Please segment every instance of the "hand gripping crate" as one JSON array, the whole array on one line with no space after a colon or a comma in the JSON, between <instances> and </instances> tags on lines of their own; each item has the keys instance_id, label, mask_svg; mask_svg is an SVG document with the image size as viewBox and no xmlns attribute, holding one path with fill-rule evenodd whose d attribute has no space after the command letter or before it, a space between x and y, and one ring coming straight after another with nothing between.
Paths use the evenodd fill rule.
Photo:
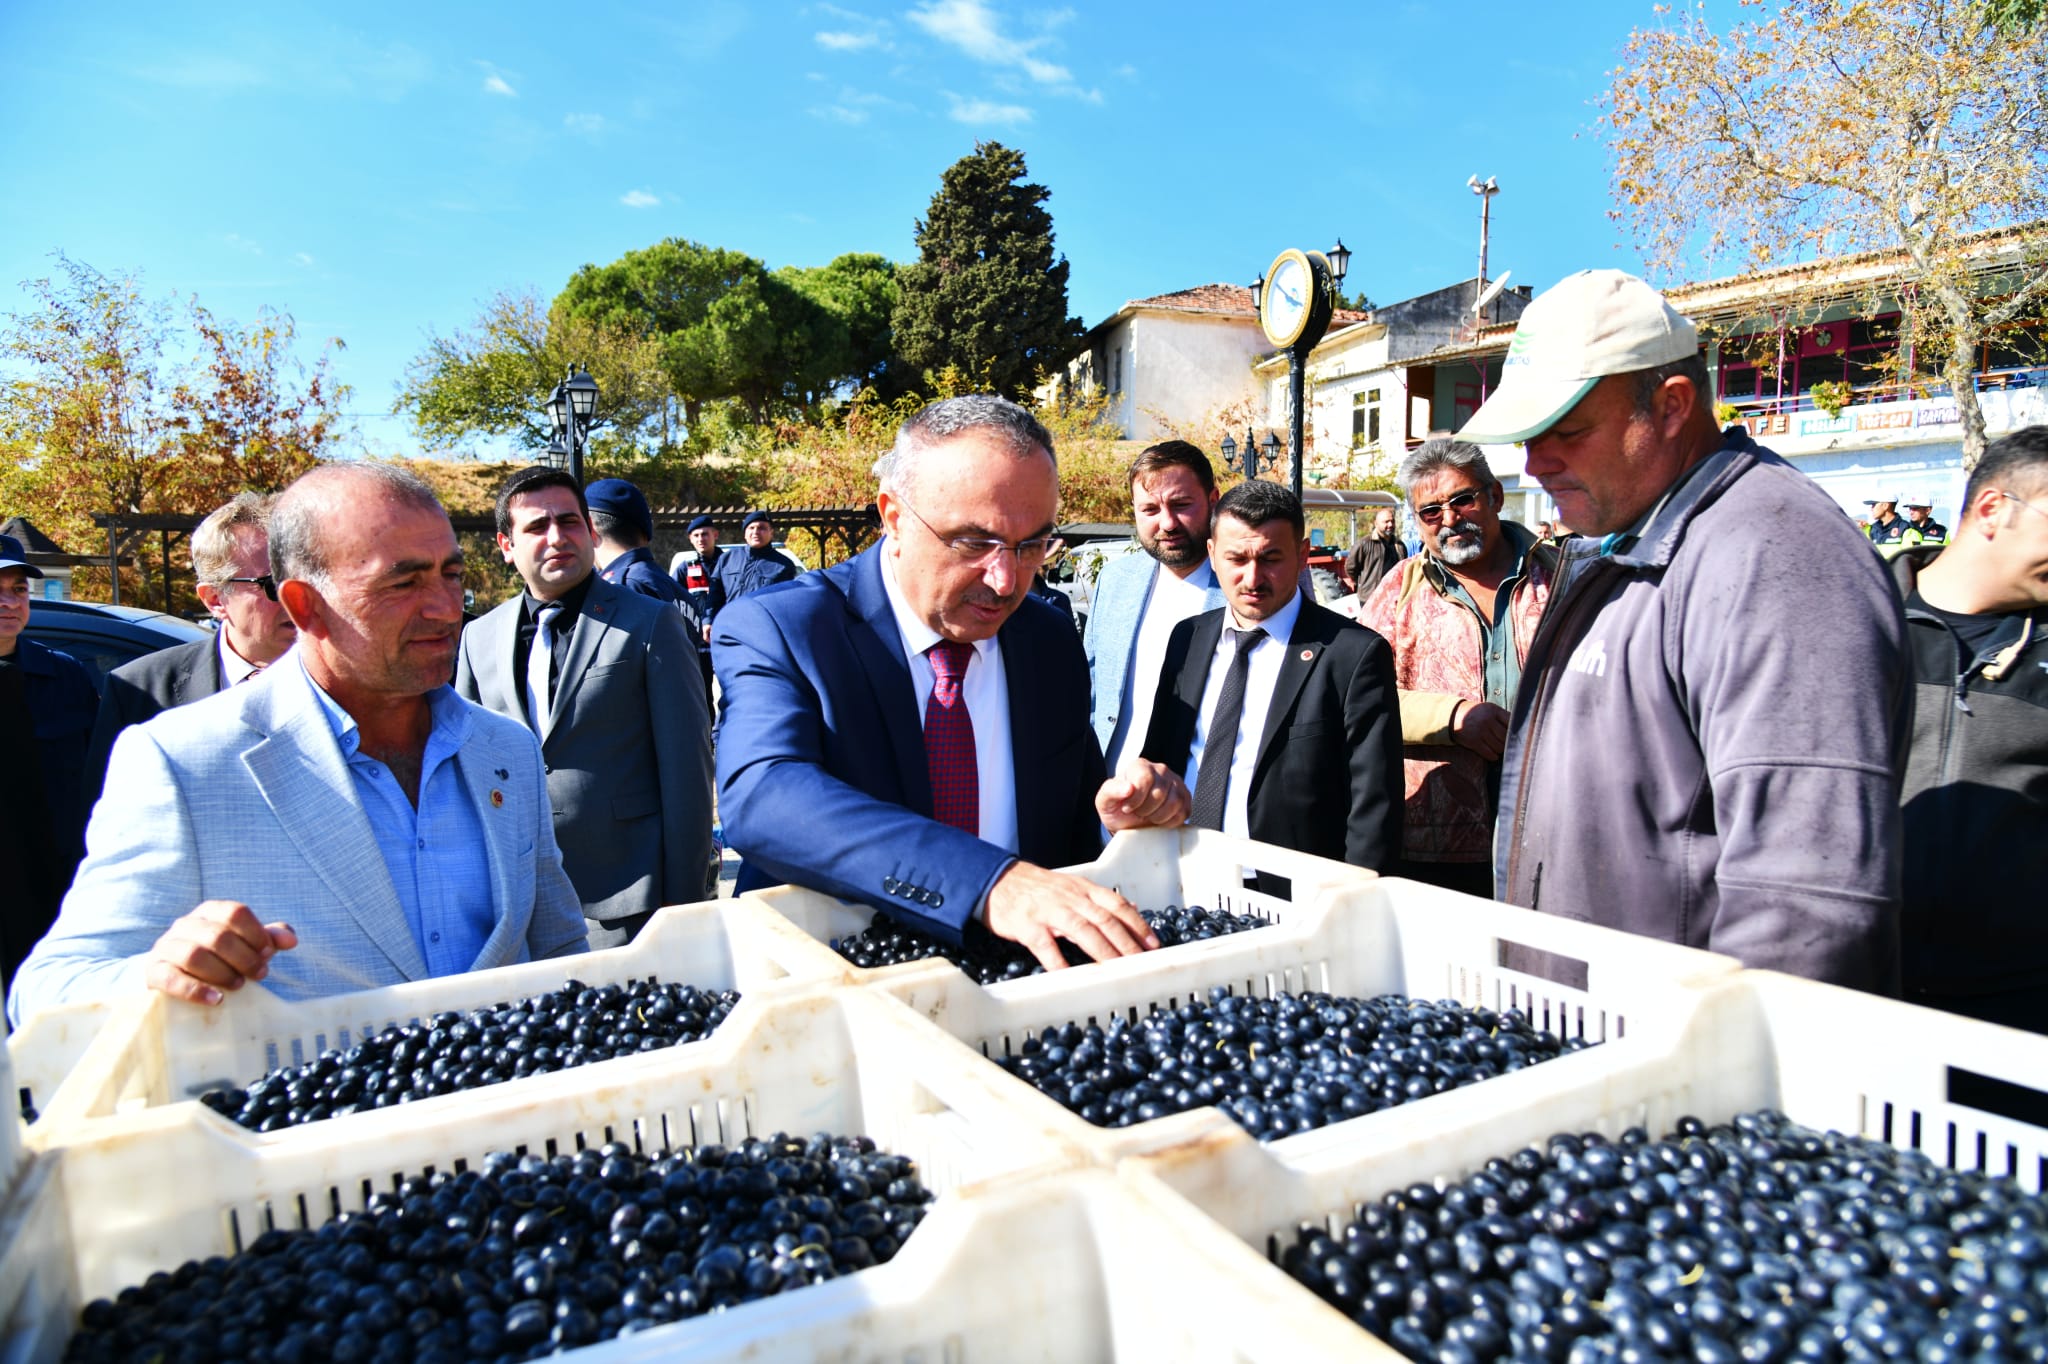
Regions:
<instances>
[{"instance_id":1,"label":"hand gripping crate","mask_svg":"<svg viewBox=\"0 0 2048 1364\"><path fill-rule=\"evenodd\" d=\"M123 1000L30 1132L31 1142L44 1149L86 1136L143 1109L191 1101L207 1089L245 1084L280 1066L303 1064L330 1048L345 1048L386 1027L447 1011L463 1011L553 990L572 978L594 986L645 979L742 992L728 1026L771 994L830 978L762 926L762 915L728 901L667 908L656 915L631 944L595 952L306 1001L286 1002L257 984L232 992L219 1007L199 1007L152 993ZM464 1102L460 1094L405 1105L409 1111ZM620 1058L599 1066L629 1065L640 1058ZM290 1140L298 1127L270 1135Z\"/></svg>"},{"instance_id":2,"label":"hand gripping crate","mask_svg":"<svg viewBox=\"0 0 2048 1364\"><path fill-rule=\"evenodd\" d=\"M1333 892L1374 879L1374 872L1264 843L1230 837L1215 831L1186 827L1127 831L1116 834L1097 861L1062 869L1101 885L1114 888L1141 910L1193 905L1258 917L1272 924L1300 926L1320 918ZM855 935L870 925L877 911L801 887L783 886L749 893L741 899L756 901L795 946L859 985L922 972L926 961L879 968L859 968L831 948L831 941ZM1035 989L1043 978L1034 976L1006 986Z\"/></svg>"},{"instance_id":3,"label":"hand gripping crate","mask_svg":"<svg viewBox=\"0 0 2048 1364\"><path fill-rule=\"evenodd\" d=\"M1221 1257L1204 1244L1230 1240L1218 1227L1183 1217L1174 1196L1133 1189L1100 1170L985 1186L932 1213L890 1264L851 1277L584 1350L577 1364L625 1364L681 1358L696 1360L910 1361L926 1364L1084 1364L1089 1361L1182 1361L1188 1364L1293 1364L1315 1358L1289 1314L1298 1291L1292 1284L1244 1286L1210 1267Z\"/></svg>"},{"instance_id":4,"label":"hand gripping crate","mask_svg":"<svg viewBox=\"0 0 2048 1364\"><path fill-rule=\"evenodd\" d=\"M6 1050L13 1074L13 1083L2 1092L11 1104L30 1107L40 1115L113 1012L111 1003L99 1001L63 1006L37 1013L8 1035Z\"/></svg>"},{"instance_id":5,"label":"hand gripping crate","mask_svg":"<svg viewBox=\"0 0 2048 1364\"><path fill-rule=\"evenodd\" d=\"M1740 969L1733 959L1462 895L1409 880L1371 879L1332 893L1314 921L1225 937L1180 953L1147 954L983 989L949 966L877 982L872 988L900 1001L969 1052L995 1058L1013 1054L1027 1036L1049 1026L1140 1019L1153 1011L1203 999L1217 986L1262 997L1310 991L1365 997L1394 993L1499 1010L1520 1009L1540 1028L1604 1045L1418 1102L1426 1107L1478 1092L1489 1105L1529 1102L1564 1075L1591 1079L1624 1062L1637 1026L1683 1015L1694 989L1726 979ZM1209 1142L1241 1130L1217 1108L1202 1108L1118 1129L1097 1127L991 1064L981 1069L991 1093L1086 1159L1105 1162L1160 1148ZM1400 1130L1416 1103L1273 1142L1274 1158L1363 1141L1390 1124Z\"/></svg>"},{"instance_id":6,"label":"hand gripping crate","mask_svg":"<svg viewBox=\"0 0 2048 1364\"><path fill-rule=\"evenodd\" d=\"M73 1328L80 1305L196 1257L236 1253L266 1230L319 1226L422 1170L458 1170L496 1150L555 1154L621 1140L646 1153L776 1132L866 1134L887 1150L909 1156L939 1200L927 1225L938 1224L962 1189L1063 1169L1059 1152L1035 1133L982 1121L979 1094L954 1102L959 1085L945 1069L915 1064L916 1043L900 1010L860 993L826 987L770 1001L699 1046L656 1055L664 1064L589 1067L471 1092L464 1106L377 1111L352 1122L317 1125L290 1144L251 1139L193 1104L148 1110L120 1133L87 1139L37 1160L60 1175L58 1207L0 1248L0 1285L35 1277L35 1299L16 1310L17 1330L36 1332L52 1358Z\"/></svg>"},{"instance_id":7,"label":"hand gripping crate","mask_svg":"<svg viewBox=\"0 0 2048 1364\"><path fill-rule=\"evenodd\" d=\"M1223 1271L1274 1296L1292 1286L1298 1327L1326 1339L1315 1357L1397 1357L1271 1263L1305 1222L1340 1230L1358 1206L1417 1183L1444 1184L1556 1133L1596 1130L1612 1137L1637 1124L1662 1137L1688 1114L1716 1124L1745 1111L1774 1107L1808 1127L1874 1138L1927 1156L1946 1167L2010 1176L2032 1193L2048 1188L2048 1038L1769 972L1744 972L1697 996L1682 1014L1632 1034L1629 1054L1603 1073L1555 1071L1534 1102L1512 1103L1490 1082L1415 1105L1404 1122L1345 1149L1323 1149L1282 1165L1268 1158L1246 1134L1126 1161L1119 1175L1142 1187L1163 1186L1185 1198L1187 1209L1230 1232ZM1536 1079L1550 1066L1522 1073Z\"/></svg>"}]
</instances>

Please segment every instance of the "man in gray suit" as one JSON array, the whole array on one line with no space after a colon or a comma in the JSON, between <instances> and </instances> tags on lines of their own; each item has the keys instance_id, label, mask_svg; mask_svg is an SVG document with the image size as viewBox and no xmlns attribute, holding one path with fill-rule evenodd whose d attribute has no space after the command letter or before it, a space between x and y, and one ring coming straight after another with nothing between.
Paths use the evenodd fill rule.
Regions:
<instances>
[{"instance_id":1,"label":"man in gray suit","mask_svg":"<svg viewBox=\"0 0 2048 1364\"><path fill-rule=\"evenodd\" d=\"M596 575L593 535L583 491L565 471L533 466L514 475L502 486L495 506L499 549L521 576L526 590L465 630L455 681L460 694L530 726L540 738L564 866L581 899L594 948L629 942L657 908L702 899L711 855L712 770L708 708L694 645L679 611Z\"/></svg>"},{"instance_id":2,"label":"man in gray suit","mask_svg":"<svg viewBox=\"0 0 2048 1364\"><path fill-rule=\"evenodd\" d=\"M1137 543L1145 555L1127 555L1107 563L1098 580L1083 642L1090 666L1092 723L1111 775L1143 745L1169 638L1178 622L1221 607L1225 602L1206 553L1216 495L1213 471L1205 453L1187 441L1170 440L1145 449L1129 469Z\"/></svg>"},{"instance_id":3,"label":"man in gray suit","mask_svg":"<svg viewBox=\"0 0 2048 1364\"><path fill-rule=\"evenodd\" d=\"M16 977L8 1007L15 1021L56 1005L150 987L204 1005L254 979L291 1001L583 951L584 924L555 846L538 749L525 729L461 700L448 686L462 620L462 553L444 510L413 474L369 463L317 467L282 493L270 522L271 571L300 635L297 647L256 679L128 729L113 746L105 792L87 834L87 855L54 926Z\"/></svg>"},{"instance_id":4,"label":"man in gray suit","mask_svg":"<svg viewBox=\"0 0 2048 1364\"><path fill-rule=\"evenodd\" d=\"M90 743L83 787L88 812L100 794L112 745L123 729L247 681L284 654L296 640L296 627L279 601L268 558L268 523L274 499L245 491L207 516L193 532L190 545L198 595L218 624L214 638L158 651L116 668L106 678Z\"/></svg>"}]
</instances>

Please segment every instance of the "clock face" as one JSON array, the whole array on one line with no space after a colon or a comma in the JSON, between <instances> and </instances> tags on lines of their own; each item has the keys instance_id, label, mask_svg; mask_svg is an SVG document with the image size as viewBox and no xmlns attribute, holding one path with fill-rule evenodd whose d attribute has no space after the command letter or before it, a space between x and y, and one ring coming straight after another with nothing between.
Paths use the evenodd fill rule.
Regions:
<instances>
[{"instance_id":1,"label":"clock face","mask_svg":"<svg viewBox=\"0 0 2048 1364\"><path fill-rule=\"evenodd\" d=\"M1310 307L1313 280L1307 262L1299 252L1290 251L1283 254L1269 271L1262 307L1261 319L1266 334L1274 344L1284 346L1292 343L1301 332Z\"/></svg>"}]
</instances>

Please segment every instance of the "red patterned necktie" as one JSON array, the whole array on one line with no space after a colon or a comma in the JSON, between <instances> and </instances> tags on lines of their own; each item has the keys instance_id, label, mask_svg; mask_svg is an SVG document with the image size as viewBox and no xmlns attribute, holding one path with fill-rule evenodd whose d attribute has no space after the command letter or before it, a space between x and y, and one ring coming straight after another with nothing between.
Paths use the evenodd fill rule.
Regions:
<instances>
[{"instance_id":1,"label":"red patterned necktie","mask_svg":"<svg viewBox=\"0 0 2048 1364\"><path fill-rule=\"evenodd\" d=\"M924 736L936 820L973 834L979 835L979 783L973 723L962 694L962 682L975 648L969 643L940 641L925 652L935 678L924 717Z\"/></svg>"}]
</instances>

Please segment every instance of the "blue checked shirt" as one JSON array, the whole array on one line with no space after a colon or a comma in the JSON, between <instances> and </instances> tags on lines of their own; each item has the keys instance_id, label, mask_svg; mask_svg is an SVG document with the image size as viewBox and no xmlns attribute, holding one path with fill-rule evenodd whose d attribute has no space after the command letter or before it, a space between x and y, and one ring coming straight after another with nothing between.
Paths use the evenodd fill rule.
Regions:
<instances>
[{"instance_id":1,"label":"blue checked shirt","mask_svg":"<svg viewBox=\"0 0 2048 1364\"><path fill-rule=\"evenodd\" d=\"M332 728L398 896L431 976L453 975L470 970L492 933L496 917L483 827L460 774L459 753L470 727L469 708L447 685L427 694L432 723L423 758L417 810L385 763L359 751L359 726L316 682L312 689Z\"/></svg>"}]
</instances>

